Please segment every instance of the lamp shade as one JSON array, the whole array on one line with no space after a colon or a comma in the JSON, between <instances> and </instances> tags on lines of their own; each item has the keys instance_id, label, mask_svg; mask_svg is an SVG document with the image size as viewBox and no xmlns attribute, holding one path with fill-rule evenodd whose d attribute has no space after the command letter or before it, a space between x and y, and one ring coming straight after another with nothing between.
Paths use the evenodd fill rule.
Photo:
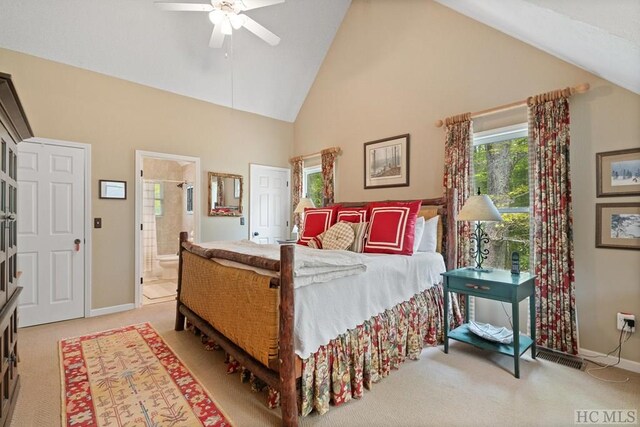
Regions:
<instances>
[{"instance_id":1,"label":"lamp shade","mask_svg":"<svg viewBox=\"0 0 640 427\"><path fill-rule=\"evenodd\" d=\"M315 206L313 202L310 198L301 198L299 202L294 211L294 213L303 213L305 208L315 208Z\"/></svg>"},{"instance_id":2,"label":"lamp shade","mask_svg":"<svg viewBox=\"0 0 640 427\"><path fill-rule=\"evenodd\" d=\"M481 194L469 197L460 211L457 217L457 221L502 221L503 219L495 206L491 200L487 195Z\"/></svg>"}]
</instances>

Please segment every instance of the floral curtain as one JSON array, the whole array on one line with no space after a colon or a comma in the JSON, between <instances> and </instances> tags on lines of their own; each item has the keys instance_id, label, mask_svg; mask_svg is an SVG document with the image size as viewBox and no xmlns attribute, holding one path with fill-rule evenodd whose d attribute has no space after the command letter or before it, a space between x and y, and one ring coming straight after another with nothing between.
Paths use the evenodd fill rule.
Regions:
<instances>
[{"instance_id":1,"label":"floral curtain","mask_svg":"<svg viewBox=\"0 0 640 427\"><path fill-rule=\"evenodd\" d=\"M529 116L529 132L532 178L533 234L533 263L536 275L537 343L542 346L556 350L573 354L578 353L574 283L574 258L570 169L570 119L568 98L571 94L570 88L528 98Z\"/></svg>"},{"instance_id":2,"label":"floral curtain","mask_svg":"<svg viewBox=\"0 0 640 427\"><path fill-rule=\"evenodd\" d=\"M290 163L292 164L292 210L295 210L299 202L302 197L303 185L303 174L304 162L302 156L298 156L290 159ZM301 218L300 214L295 214L294 212L293 217L294 225L301 227Z\"/></svg>"},{"instance_id":3,"label":"floral curtain","mask_svg":"<svg viewBox=\"0 0 640 427\"><path fill-rule=\"evenodd\" d=\"M446 119L444 181L444 188L447 195L451 194L454 189L457 198L455 202L458 212L471 194L472 176L471 147L472 143L472 125L470 112ZM449 269L459 268L469 265L471 261L470 252L470 225L466 220L455 223L457 242L455 260L447 260Z\"/></svg>"},{"instance_id":4,"label":"floral curtain","mask_svg":"<svg viewBox=\"0 0 640 427\"><path fill-rule=\"evenodd\" d=\"M322 168L323 186L323 205L328 206L334 202L334 172L335 160L339 152L338 148L335 147L327 149L321 151Z\"/></svg>"}]
</instances>

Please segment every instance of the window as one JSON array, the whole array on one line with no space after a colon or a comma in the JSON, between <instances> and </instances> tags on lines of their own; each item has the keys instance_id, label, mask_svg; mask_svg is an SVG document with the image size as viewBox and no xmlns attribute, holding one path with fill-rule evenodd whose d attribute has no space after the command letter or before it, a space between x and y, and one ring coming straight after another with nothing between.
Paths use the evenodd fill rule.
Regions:
<instances>
[{"instance_id":1,"label":"window","mask_svg":"<svg viewBox=\"0 0 640 427\"><path fill-rule=\"evenodd\" d=\"M488 257L484 264L493 268L510 269L512 252L517 251L520 255L521 270L529 270L530 240L529 172L528 139L527 123L493 130L474 134L473 150L474 190L480 189L481 193L489 195L503 217L504 222L490 222L485 225L490 239Z\"/></svg>"},{"instance_id":2,"label":"window","mask_svg":"<svg viewBox=\"0 0 640 427\"><path fill-rule=\"evenodd\" d=\"M156 182L154 185L154 210L156 216L162 216L163 212L164 192L163 183Z\"/></svg>"},{"instance_id":3,"label":"window","mask_svg":"<svg viewBox=\"0 0 640 427\"><path fill-rule=\"evenodd\" d=\"M317 207L323 206L323 183L321 166L315 166L313 167L304 168L303 173L303 196L311 199Z\"/></svg>"},{"instance_id":4,"label":"window","mask_svg":"<svg viewBox=\"0 0 640 427\"><path fill-rule=\"evenodd\" d=\"M187 184L186 187L186 213L189 214L193 214L193 185L191 184Z\"/></svg>"}]
</instances>

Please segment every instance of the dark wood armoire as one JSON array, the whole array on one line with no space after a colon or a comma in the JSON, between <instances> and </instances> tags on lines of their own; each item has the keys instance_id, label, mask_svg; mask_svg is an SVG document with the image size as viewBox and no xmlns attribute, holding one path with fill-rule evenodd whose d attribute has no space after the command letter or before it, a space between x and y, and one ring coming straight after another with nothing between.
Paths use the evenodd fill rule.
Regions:
<instances>
[{"instance_id":1,"label":"dark wood armoire","mask_svg":"<svg viewBox=\"0 0 640 427\"><path fill-rule=\"evenodd\" d=\"M1 367L0 384L0 427L9 426L20 386L18 371L18 315L17 311L18 299L21 289L17 285L17 203L17 143L33 136L32 132L10 76L0 72L0 154L1 158L0 173L0 352L0 363Z\"/></svg>"}]
</instances>

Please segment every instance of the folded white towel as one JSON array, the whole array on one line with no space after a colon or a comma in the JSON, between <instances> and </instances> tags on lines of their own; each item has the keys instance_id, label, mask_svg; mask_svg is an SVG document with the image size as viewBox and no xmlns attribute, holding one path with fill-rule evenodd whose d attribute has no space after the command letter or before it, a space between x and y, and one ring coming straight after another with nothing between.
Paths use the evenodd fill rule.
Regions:
<instances>
[{"instance_id":1,"label":"folded white towel","mask_svg":"<svg viewBox=\"0 0 640 427\"><path fill-rule=\"evenodd\" d=\"M504 327L497 327L487 323L482 323L473 321L469 321L468 326L469 330L476 335L491 341L499 342L505 344L509 344L513 342L513 331L509 330Z\"/></svg>"}]
</instances>

